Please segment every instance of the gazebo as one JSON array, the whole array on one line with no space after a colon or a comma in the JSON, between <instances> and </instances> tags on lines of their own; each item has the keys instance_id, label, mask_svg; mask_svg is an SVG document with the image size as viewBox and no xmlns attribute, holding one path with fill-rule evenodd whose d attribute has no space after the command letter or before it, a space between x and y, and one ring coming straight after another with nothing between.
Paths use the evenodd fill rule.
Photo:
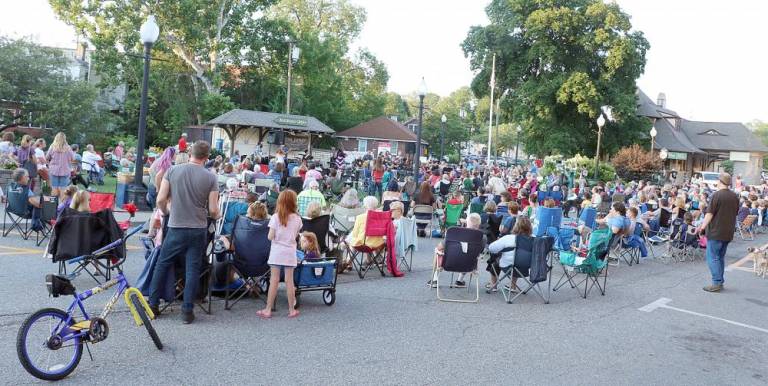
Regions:
<instances>
[{"instance_id":1,"label":"gazebo","mask_svg":"<svg viewBox=\"0 0 768 386\"><path fill-rule=\"evenodd\" d=\"M321 137L325 135L334 135L335 131L314 117L238 109L234 109L207 122L206 124L213 127L213 141L223 140L221 133L225 133L230 143L230 155L237 149L244 153L252 153L262 149L262 143L266 138L269 145L287 146L290 151L305 151L311 153L312 136ZM271 153L271 149L266 150Z\"/></svg>"}]
</instances>

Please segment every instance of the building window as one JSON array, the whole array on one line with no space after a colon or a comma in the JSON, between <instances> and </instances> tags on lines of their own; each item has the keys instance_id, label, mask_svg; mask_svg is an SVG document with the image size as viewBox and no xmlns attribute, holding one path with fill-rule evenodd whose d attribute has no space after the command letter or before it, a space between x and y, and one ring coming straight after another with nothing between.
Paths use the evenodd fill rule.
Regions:
<instances>
[{"instance_id":1,"label":"building window","mask_svg":"<svg viewBox=\"0 0 768 386\"><path fill-rule=\"evenodd\" d=\"M409 124L408 127L411 131L416 132L416 131L418 127L418 125L416 124Z\"/></svg>"},{"instance_id":2,"label":"building window","mask_svg":"<svg viewBox=\"0 0 768 386\"><path fill-rule=\"evenodd\" d=\"M391 144L391 153L394 154L398 154L398 146L399 142L397 141L392 141Z\"/></svg>"},{"instance_id":3,"label":"building window","mask_svg":"<svg viewBox=\"0 0 768 386\"><path fill-rule=\"evenodd\" d=\"M368 142L367 140L359 139L358 142L358 151L361 152L367 152Z\"/></svg>"}]
</instances>

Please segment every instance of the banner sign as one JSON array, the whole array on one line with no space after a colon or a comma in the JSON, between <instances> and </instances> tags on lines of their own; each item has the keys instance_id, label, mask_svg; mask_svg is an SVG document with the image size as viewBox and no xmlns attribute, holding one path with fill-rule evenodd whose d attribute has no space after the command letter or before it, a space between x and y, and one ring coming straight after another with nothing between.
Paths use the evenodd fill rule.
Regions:
<instances>
[{"instance_id":1,"label":"banner sign","mask_svg":"<svg viewBox=\"0 0 768 386\"><path fill-rule=\"evenodd\" d=\"M286 134L284 140L285 138L285 144L290 150L301 151L307 151L309 142L309 137L305 135L301 135L301 136Z\"/></svg>"},{"instance_id":2,"label":"banner sign","mask_svg":"<svg viewBox=\"0 0 768 386\"><path fill-rule=\"evenodd\" d=\"M308 119L306 118L299 117L279 116L272 121L280 125L304 127L308 126Z\"/></svg>"}]
</instances>

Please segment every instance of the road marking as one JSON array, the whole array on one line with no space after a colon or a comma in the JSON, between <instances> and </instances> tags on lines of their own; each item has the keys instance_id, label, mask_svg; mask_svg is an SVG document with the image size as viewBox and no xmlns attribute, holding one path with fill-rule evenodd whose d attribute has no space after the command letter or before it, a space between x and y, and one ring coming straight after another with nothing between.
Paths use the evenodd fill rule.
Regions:
<instances>
[{"instance_id":1,"label":"road marking","mask_svg":"<svg viewBox=\"0 0 768 386\"><path fill-rule=\"evenodd\" d=\"M0 252L0 256L7 255L33 254L41 253L43 251L40 249L35 249L19 248L4 246L0 246L0 249L10 250L10 252Z\"/></svg>"},{"instance_id":2,"label":"road marking","mask_svg":"<svg viewBox=\"0 0 768 386\"><path fill-rule=\"evenodd\" d=\"M671 306L668 304L673 300L663 297L651 303L638 309L640 311L646 312L650 313L657 309L662 308L668 309L688 314L712 319L717 320L734 325L754 330L765 333L768 333L768 329L758 327L738 322L714 316L696 312L683 309Z\"/></svg>"}]
</instances>

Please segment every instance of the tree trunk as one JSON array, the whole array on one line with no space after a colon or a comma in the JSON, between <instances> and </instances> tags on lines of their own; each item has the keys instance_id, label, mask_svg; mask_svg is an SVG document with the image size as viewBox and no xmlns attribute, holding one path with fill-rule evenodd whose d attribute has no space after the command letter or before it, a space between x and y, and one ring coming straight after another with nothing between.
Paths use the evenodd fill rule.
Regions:
<instances>
[{"instance_id":1,"label":"tree trunk","mask_svg":"<svg viewBox=\"0 0 768 386\"><path fill-rule=\"evenodd\" d=\"M200 89L199 88L199 79L194 75L190 75L190 79L192 83L194 91L194 97L195 103L194 112L197 126L202 124L202 119L201 110L199 104Z\"/></svg>"}]
</instances>

